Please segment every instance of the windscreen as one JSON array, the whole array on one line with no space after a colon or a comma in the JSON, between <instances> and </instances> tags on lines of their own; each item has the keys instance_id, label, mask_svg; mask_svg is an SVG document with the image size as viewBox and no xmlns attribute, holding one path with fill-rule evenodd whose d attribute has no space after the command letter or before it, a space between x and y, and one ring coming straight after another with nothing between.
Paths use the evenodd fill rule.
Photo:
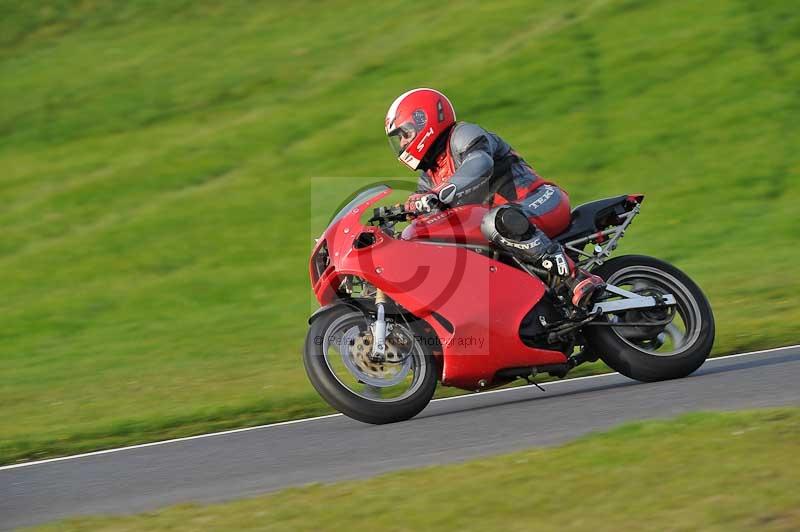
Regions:
<instances>
[{"instance_id":1,"label":"windscreen","mask_svg":"<svg viewBox=\"0 0 800 532\"><path fill-rule=\"evenodd\" d=\"M329 222L328 227L338 221L342 218L355 207L363 203L369 199L382 192L389 189L389 187L385 185L375 185L356 193L356 195L339 209L336 215Z\"/></svg>"}]
</instances>

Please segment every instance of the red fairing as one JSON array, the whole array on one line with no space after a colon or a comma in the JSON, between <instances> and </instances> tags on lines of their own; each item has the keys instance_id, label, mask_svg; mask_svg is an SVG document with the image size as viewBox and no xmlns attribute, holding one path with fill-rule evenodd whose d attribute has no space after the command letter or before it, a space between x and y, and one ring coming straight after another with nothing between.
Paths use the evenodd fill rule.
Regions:
<instances>
[{"instance_id":1,"label":"red fairing","mask_svg":"<svg viewBox=\"0 0 800 532\"><path fill-rule=\"evenodd\" d=\"M457 207L438 213L417 218L403 231L402 236L403 240L424 239L482 245L490 244L480 230L482 219L489 209L486 205L471 204ZM533 216L529 218L531 222L544 232L549 237L554 237L561 233L569 226L571 219L569 199L566 194L562 192L562 200L554 209L542 216Z\"/></svg>"},{"instance_id":2,"label":"red fairing","mask_svg":"<svg viewBox=\"0 0 800 532\"><path fill-rule=\"evenodd\" d=\"M442 344L442 380L444 384L475 390L483 378L490 384L499 369L524 366L539 366L566 362L566 356L561 352L528 347L520 340L519 331L521 320L541 298L545 292L545 286L540 280L521 271L464 248L437 244L426 237L412 240L390 238L377 228L362 225L358 219L367 207L390 192L386 191L356 208L327 230L315 249L310 267L316 296L322 305L334 301L335 291L343 275L352 274L358 276L379 288L405 309L424 320L432 327ZM317 277L315 259L322 245L327 245L331 263ZM375 233L376 243L360 250L353 247L353 241L363 232ZM465 209L455 216L464 216L464 220L479 220L478 212ZM464 238L476 238L480 229L464 229ZM434 312L453 327L434 317ZM426 227L438 226L436 221Z\"/></svg>"},{"instance_id":3,"label":"red fairing","mask_svg":"<svg viewBox=\"0 0 800 532\"><path fill-rule=\"evenodd\" d=\"M488 245L488 241L480 230L481 220L488 210L487 206L479 205L465 205L438 213L425 216L414 219L402 233L402 239L407 240L422 239L483 245Z\"/></svg>"}]
</instances>

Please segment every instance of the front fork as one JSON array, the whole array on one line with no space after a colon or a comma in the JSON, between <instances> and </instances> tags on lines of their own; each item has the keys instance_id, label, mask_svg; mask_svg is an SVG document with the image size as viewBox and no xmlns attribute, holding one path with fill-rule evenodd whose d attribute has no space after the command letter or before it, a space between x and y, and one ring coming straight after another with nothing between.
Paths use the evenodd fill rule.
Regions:
<instances>
[{"instance_id":1,"label":"front fork","mask_svg":"<svg viewBox=\"0 0 800 532\"><path fill-rule=\"evenodd\" d=\"M376 311L376 319L373 325L373 358L377 360L384 360L386 349L386 341L387 325L385 319L385 311L386 295L378 288L375 295Z\"/></svg>"}]
</instances>

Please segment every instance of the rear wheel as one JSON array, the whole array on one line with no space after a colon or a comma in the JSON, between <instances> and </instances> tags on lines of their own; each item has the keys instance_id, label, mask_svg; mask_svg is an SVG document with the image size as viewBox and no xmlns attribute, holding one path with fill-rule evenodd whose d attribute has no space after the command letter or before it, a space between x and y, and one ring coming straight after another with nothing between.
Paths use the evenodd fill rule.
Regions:
<instances>
[{"instance_id":1,"label":"rear wheel","mask_svg":"<svg viewBox=\"0 0 800 532\"><path fill-rule=\"evenodd\" d=\"M429 402L436 388L438 371L430 347L415 330L413 324L393 323L386 337L386 353L383 361L377 362L371 358L373 339L369 322L362 313L345 304L321 316L312 323L307 336L304 351L304 363L307 374L314 388L331 406L348 416L367 423L380 424L406 420L418 414Z\"/></svg>"},{"instance_id":2,"label":"rear wheel","mask_svg":"<svg viewBox=\"0 0 800 532\"><path fill-rule=\"evenodd\" d=\"M606 315L606 321L644 324L633 326L588 326L583 330L591 351L599 354L603 361L621 374L640 381L657 381L687 376L701 366L708 356L713 345L715 332L714 318L710 304L700 289L688 276L672 265L651 257L632 255L612 259L593 271L608 283L641 295L660 295L673 294L677 304L670 307L625 311Z\"/></svg>"}]
</instances>

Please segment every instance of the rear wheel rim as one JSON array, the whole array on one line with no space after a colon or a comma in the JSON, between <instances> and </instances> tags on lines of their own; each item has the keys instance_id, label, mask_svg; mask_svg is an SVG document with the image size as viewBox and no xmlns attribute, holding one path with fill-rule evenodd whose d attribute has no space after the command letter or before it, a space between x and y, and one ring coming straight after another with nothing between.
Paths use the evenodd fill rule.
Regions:
<instances>
[{"instance_id":1,"label":"rear wheel rim","mask_svg":"<svg viewBox=\"0 0 800 532\"><path fill-rule=\"evenodd\" d=\"M382 364L374 362L366 356L371 350L371 333L368 322L361 313L350 313L336 319L328 328L322 343L322 355L331 374L342 387L354 395L370 401L386 403L393 403L401 401L413 395L420 389L431 367L421 346L410 329L404 325L395 323L387 337L387 362Z\"/></svg>"},{"instance_id":2,"label":"rear wheel rim","mask_svg":"<svg viewBox=\"0 0 800 532\"><path fill-rule=\"evenodd\" d=\"M642 295L664 294L672 294L676 300L671 316L671 320L666 326L640 327L611 327L612 331L626 344L646 354L662 357L678 356L688 351L699 340L703 324L703 320L698 302L687 285L671 274L657 268L642 265L624 268L615 272L605 281L609 284L614 285ZM609 321L642 322L661 321L657 318L669 319L670 314L659 315L664 311L652 311L642 310L607 315Z\"/></svg>"}]
</instances>

